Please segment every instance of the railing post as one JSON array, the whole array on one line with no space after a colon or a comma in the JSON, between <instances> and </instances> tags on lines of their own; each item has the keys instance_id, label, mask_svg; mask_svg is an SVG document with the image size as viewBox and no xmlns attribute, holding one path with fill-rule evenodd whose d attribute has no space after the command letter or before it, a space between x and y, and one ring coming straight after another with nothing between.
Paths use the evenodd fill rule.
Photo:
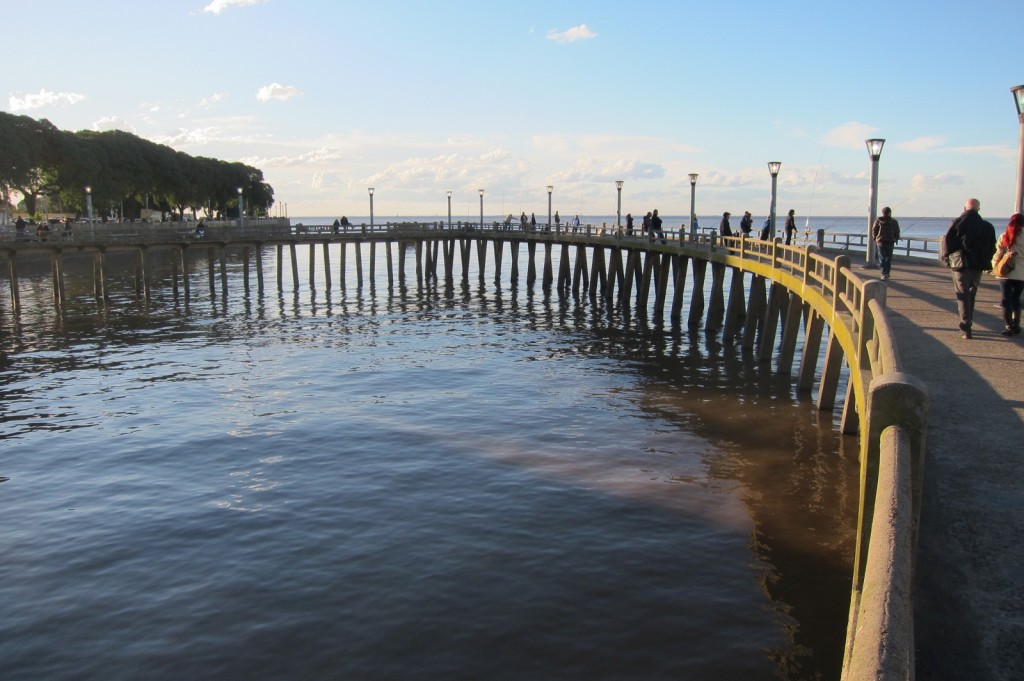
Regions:
<instances>
[{"instance_id":1,"label":"railing post","mask_svg":"<svg viewBox=\"0 0 1024 681\"><path fill-rule=\"evenodd\" d=\"M802 281L805 286L809 285L811 282L811 276L815 269L814 265L816 261L815 257L816 247L812 245L808 245L805 249L804 256L802 277Z\"/></svg>"},{"instance_id":2,"label":"railing post","mask_svg":"<svg viewBox=\"0 0 1024 681\"><path fill-rule=\"evenodd\" d=\"M840 298L846 287L846 275L844 271L850 268L850 256L842 255L836 257L834 261L833 281L832 284L833 303L832 307L834 312L838 309Z\"/></svg>"},{"instance_id":3,"label":"railing post","mask_svg":"<svg viewBox=\"0 0 1024 681\"><path fill-rule=\"evenodd\" d=\"M869 309L868 303L872 300L876 300L885 308L887 288L881 281L869 281L864 284L863 293L856 312L858 327L858 362L862 368L868 368L870 364L870 359L868 355L868 343L874 336L874 321Z\"/></svg>"}]
</instances>

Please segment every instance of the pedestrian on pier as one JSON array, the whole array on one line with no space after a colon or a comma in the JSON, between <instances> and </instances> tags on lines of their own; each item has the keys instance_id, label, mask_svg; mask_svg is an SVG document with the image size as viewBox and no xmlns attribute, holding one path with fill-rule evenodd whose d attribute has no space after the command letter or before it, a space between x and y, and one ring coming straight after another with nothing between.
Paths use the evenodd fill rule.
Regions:
<instances>
[{"instance_id":1,"label":"pedestrian on pier","mask_svg":"<svg viewBox=\"0 0 1024 681\"><path fill-rule=\"evenodd\" d=\"M1001 292L1001 302L1005 329L1001 334L1005 336L1019 335L1021 331L1022 292L1024 294L1024 238L1020 237L1024 226L1024 215L1017 213L1012 216L1005 231L999 239L995 256L992 261L994 269L996 263L1008 252L1013 253L1014 268L1001 276L995 275L999 281Z\"/></svg>"},{"instance_id":2,"label":"pedestrian on pier","mask_svg":"<svg viewBox=\"0 0 1024 681\"><path fill-rule=\"evenodd\" d=\"M206 227L203 221L199 221L195 229L195 233L197 238L201 239L205 237Z\"/></svg>"},{"instance_id":3,"label":"pedestrian on pier","mask_svg":"<svg viewBox=\"0 0 1024 681\"><path fill-rule=\"evenodd\" d=\"M572 224L572 229L573 233L577 233L580 227L580 219L578 214L574 216Z\"/></svg>"},{"instance_id":4,"label":"pedestrian on pier","mask_svg":"<svg viewBox=\"0 0 1024 681\"><path fill-rule=\"evenodd\" d=\"M900 238L899 222L891 217L891 207L883 207L881 216L872 224L871 236L876 244L876 258L881 269L881 280L889 280L893 253L896 244Z\"/></svg>"},{"instance_id":5,"label":"pedestrian on pier","mask_svg":"<svg viewBox=\"0 0 1024 681\"><path fill-rule=\"evenodd\" d=\"M22 216L19 216L15 222L16 232L17 236L22 237L25 235L26 229L26 223Z\"/></svg>"},{"instance_id":6,"label":"pedestrian on pier","mask_svg":"<svg viewBox=\"0 0 1024 681\"><path fill-rule=\"evenodd\" d=\"M727 211L723 213L723 216L719 228L720 232L720 236L725 237L729 237L733 236L731 228L729 219L732 214Z\"/></svg>"},{"instance_id":7,"label":"pedestrian on pier","mask_svg":"<svg viewBox=\"0 0 1024 681\"><path fill-rule=\"evenodd\" d=\"M652 243L655 239L655 233L661 239L661 243L665 243L662 227L662 221L656 208L651 215L651 222L649 234L649 239Z\"/></svg>"},{"instance_id":8,"label":"pedestrian on pier","mask_svg":"<svg viewBox=\"0 0 1024 681\"><path fill-rule=\"evenodd\" d=\"M536 222L535 213L531 213L530 222L530 231L535 233L536 229Z\"/></svg>"},{"instance_id":9,"label":"pedestrian on pier","mask_svg":"<svg viewBox=\"0 0 1024 681\"><path fill-rule=\"evenodd\" d=\"M751 214L749 211L745 211L740 223L740 228L743 235L749 238L752 232L752 228L753 222Z\"/></svg>"},{"instance_id":10,"label":"pedestrian on pier","mask_svg":"<svg viewBox=\"0 0 1024 681\"><path fill-rule=\"evenodd\" d=\"M996 251L996 240L994 227L980 216L980 200L972 198L965 202L964 211L952 224L943 238L940 247L940 259L951 267L960 320L959 327L963 338L971 339L975 302L983 271L991 270L991 261ZM949 257L960 252L959 265L956 257Z\"/></svg>"},{"instance_id":11,"label":"pedestrian on pier","mask_svg":"<svg viewBox=\"0 0 1024 681\"><path fill-rule=\"evenodd\" d=\"M627 213L626 218L626 235L632 236L634 232L634 222L631 213Z\"/></svg>"},{"instance_id":12,"label":"pedestrian on pier","mask_svg":"<svg viewBox=\"0 0 1024 681\"><path fill-rule=\"evenodd\" d=\"M652 215L649 210L643 218L642 227L642 236L648 235L651 227Z\"/></svg>"},{"instance_id":13,"label":"pedestrian on pier","mask_svg":"<svg viewBox=\"0 0 1024 681\"><path fill-rule=\"evenodd\" d=\"M560 217L558 211L556 211L554 215L554 220L556 227L556 231L560 226Z\"/></svg>"},{"instance_id":14,"label":"pedestrian on pier","mask_svg":"<svg viewBox=\"0 0 1024 681\"><path fill-rule=\"evenodd\" d=\"M785 245L790 245L795 234L796 230L795 215L795 209L790 209L788 213L785 225Z\"/></svg>"}]
</instances>

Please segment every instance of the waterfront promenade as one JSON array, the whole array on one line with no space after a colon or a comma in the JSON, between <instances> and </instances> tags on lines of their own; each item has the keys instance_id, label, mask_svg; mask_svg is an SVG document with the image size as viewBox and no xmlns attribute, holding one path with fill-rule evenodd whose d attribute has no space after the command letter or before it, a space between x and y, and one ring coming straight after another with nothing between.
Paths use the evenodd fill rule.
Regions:
<instances>
[{"instance_id":1,"label":"waterfront promenade","mask_svg":"<svg viewBox=\"0 0 1024 681\"><path fill-rule=\"evenodd\" d=\"M973 340L961 339L957 326L956 305L949 271L937 264L896 262L888 286L889 319L905 370L925 381L930 394L924 489L914 597L918 679L1001 680L1024 679L1024 426L1024 336L1003 337L998 282L986 273L977 302Z\"/></svg>"}]
</instances>

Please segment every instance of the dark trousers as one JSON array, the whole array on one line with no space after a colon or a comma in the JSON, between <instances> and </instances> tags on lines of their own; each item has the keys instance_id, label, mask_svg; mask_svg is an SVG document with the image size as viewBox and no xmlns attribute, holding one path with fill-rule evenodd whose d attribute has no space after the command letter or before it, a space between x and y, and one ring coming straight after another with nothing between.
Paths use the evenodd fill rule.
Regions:
<instances>
[{"instance_id":1,"label":"dark trousers","mask_svg":"<svg viewBox=\"0 0 1024 681\"><path fill-rule=\"evenodd\" d=\"M882 275L887 276L890 274L893 253L895 244L891 242L887 243L877 242L876 256Z\"/></svg>"},{"instance_id":2,"label":"dark trousers","mask_svg":"<svg viewBox=\"0 0 1024 681\"><path fill-rule=\"evenodd\" d=\"M971 327L972 323L976 297L982 274L981 270L966 269L952 271L953 280L961 326Z\"/></svg>"},{"instance_id":3,"label":"dark trousers","mask_svg":"<svg viewBox=\"0 0 1024 681\"><path fill-rule=\"evenodd\" d=\"M1024 280L1008 279L1001 279L999 280L1002 297L1002 308L1005 313L1010 314L1015 312L1020 314L1022 307L1021 295L1024 290Z\"/></svg>"}]
</instances>

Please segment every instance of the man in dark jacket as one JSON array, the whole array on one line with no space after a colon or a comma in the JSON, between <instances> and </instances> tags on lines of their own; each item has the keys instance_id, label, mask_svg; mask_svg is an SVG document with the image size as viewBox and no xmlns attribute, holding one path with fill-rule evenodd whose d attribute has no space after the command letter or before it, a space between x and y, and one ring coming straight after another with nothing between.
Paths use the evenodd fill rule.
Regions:
<instances>
[{"instance_id":1,"label":"man in dark jacket","mask_svg":"<svg viewBox=\"0 0 1024 681\"><path fill-rule=\"evenodd\" d=\"M962 215L953 221L942 241L940 252L940 259L951 267L960 320L959 326L963 338L968 339L972 338L972 323L977 291L980 284L982 272L991 270L991 261L996 249L996 240L994 226L979 215L980 203L977 199L971 198L966 201ZM963 262L955 268L950 261L950 255L960 252Z\"/></svg>"},{"instance_id":2,"label":"man in dark jacket","mask_svg":"<svg viewBox=\"0 0 1024 681\"><path fill-rule=\"evenodd\" d=\"M876 258L881 269L881 280L888 280L890 276L892 259L895 245L900 239L900 230L898 221L891 216L891 207L884 207L881 215L872 226L871 235L876 244Z\"/></svg>"}]
</instances>

